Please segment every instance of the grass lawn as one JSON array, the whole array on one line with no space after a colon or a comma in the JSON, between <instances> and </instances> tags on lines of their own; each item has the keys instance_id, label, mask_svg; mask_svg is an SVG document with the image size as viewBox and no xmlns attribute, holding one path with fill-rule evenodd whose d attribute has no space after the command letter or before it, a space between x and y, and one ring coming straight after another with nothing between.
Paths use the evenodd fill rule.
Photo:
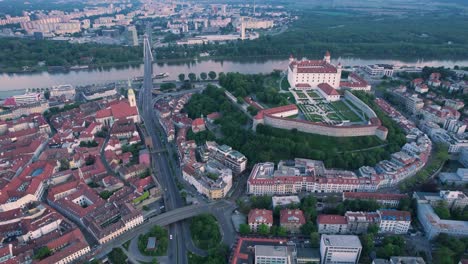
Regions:
<instances>
[{"instance_id":1,"label":"grass lawn","mask_svg":"<svg viewBox=\"0 0 468 264\"><path fill-rule=\"evenodd\" d=\"M123 244L123 247L128 251L129 246L131 242L131 240L129 240Z\"/></svg>"},{"instance_id":2,"label":"grass lawn","mask_svg":"<svg viewBox=\"0 0 468 264\"><path fill-rule=\"evenodd\" d=\"M302 99L307 99L307 96L301 91L295 91L298 97Z\"/></svg>"},{"instance_id":3,"label":"grass lawn","mask_svg":"<svg viewBox=\"0 0 468 264\"><path fill-rule=\"evenodd\" d=\"M341 118L335 113L331 113L327 115L328 118L335 121L341 121Z\"/></svg>"},{"instance_id":4,"label":"grass lawn","mask_svg":"<svg viewBox=\"0 0 468 264\"><path fill-rule=\"evenodd\" d=\"M308 91L307 92L307 93L311 98L316 99L321 98L321 96L316 92L312 90Z\"/></svg>"},{"instance_id":5,"label":"grass lawn","mask_svg":"<svg viewBox=\"0 0 468 264\"><path fill-rule=\"evenodd\" d=\"M158 226L153 226L149 232L145 234L138 237L138 247L140 251L143 255L152 256L161 256L166 255L167 250L168 246L168 232L165 228ZM154 250L146 250L148 239L150 237L156 237L156 249Z\"/></svg>"},{"instance_id":6,"label":"grass lawn","mask_svg":"<svg viewBox=\"0 0 468 264\"><path fill-rule=\"evenodd\" d=\"M337 112L339 112L344 119L349 120L352 122L359 122L363 120L353 111L343 102L341 101L337 101L331 103L334 108L335 108Z\"/></svg>"}]
</instances>

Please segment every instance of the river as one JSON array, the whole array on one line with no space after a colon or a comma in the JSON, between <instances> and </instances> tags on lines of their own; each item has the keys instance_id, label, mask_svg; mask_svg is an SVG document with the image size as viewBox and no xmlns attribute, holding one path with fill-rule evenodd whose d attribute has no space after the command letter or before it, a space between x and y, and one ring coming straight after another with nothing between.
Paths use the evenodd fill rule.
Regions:
<instances>
[{"instance_id":1,"label":"river","mask_svg":"<svg viewBox=\"0 0 468 264\"><path fill-rule=\"evenodd\" d=\"M26 88L44 88L62 84L71 84L75 86L104 83L130 79L136 76L141 76L143 72L143 65L135 66L87 70L58 73L51 73L47 72L22 74L0 74L0 98L4 98L16 94L22 94ZM223 72L258 73L268 73L276 69L286 69L289 60L281 59L250 59L244 61L240 60L204 60L179 62L157 63L154 68L155 73L160 73L167 72L170 76L164 80L176 80L178 75L181 73L187 74L192 72L198 74L202 72L214 71L218 73ZM419 66L439 66L452 67L456 65L464 66L468 66L468 60L454 61L443 60L427 61L422 60L409 62L405 62L397 60L381 60L348 58L340 58L333 60L334 63L341 62L343 66L358 66L379 63L384 63L396 65Z\"/></svg>"}]
</instances>

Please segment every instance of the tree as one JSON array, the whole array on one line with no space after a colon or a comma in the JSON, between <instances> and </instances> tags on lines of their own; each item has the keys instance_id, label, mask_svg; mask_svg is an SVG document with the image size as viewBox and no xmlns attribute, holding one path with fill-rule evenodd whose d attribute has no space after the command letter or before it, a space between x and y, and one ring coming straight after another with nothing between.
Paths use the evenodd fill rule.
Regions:
<instances>
[{"instance_id":1,"label":"tree","mask_svg":"<svg viewBox=\"0 0 468 264\"><path fill-rule=\"evenodd\" d=\"M377 234L379 230L379 228L377 224L372 224L368 226L367 232L370 234Z\"/></svg>"},{"instance_id":2,"label":"tree","mask_svg":"<svg viewBox=\"0 0 468 264\"><path fill-rule=\"evenodd\" d=\"M195 73L189 73L188 76L189 80L192 82L196 81L196 77L197 78Z\"/></svg>"},{"instance_id":3,"label":"tree","mask_svg":"<svg viewBox=\"0 0 468 264\"><path fill-rule=\"evenodd\" d=\"M315 231L315 227L313 223L311 221L307 221L304 225L302 225L300 229L302 234L308 236L306 235L310 235L313 232Z\"/></svg>"},{"instance_id":4,"label":"tree","mask_svg":"<svg viewBox=\"0 0 468 264\"><path fill-rule=\"evenodd\" d=\"M47 101L50 97L50 91L47 90L44 92L44 96L46 100L47 98Z\"/></svg>"},{"instance_id":5,"label":"tree","mask_svg":"<svg viewBox=\"0 0 468 264\"><path fill-rule=\"evenodd\" d=\"M178 78L181 83L182 82L185 80L185 74L181 73L178 75Z\"/></svg>"},{"instance_id":6,"label":"tree","mask_svg":"<svg viewBox=\"0 0 468 264\"><path fill-rule=\"evenodd\" d=\"M209 78L212 80L216 79L217 75L216 72L212 71L211 70L208 74Z\"/></svg>"},{"instance_id":7,"label":"tree","mask_svg":"<svg viewBox=\"0 0 468 264\"><path fill-rule=\"evenodd\" d=\"M51 255L52 253L50 249L46 246L43 246L36 250L35 251L33 258L33 259L37 260L41 260Z\"/></svg>"},{"instance_id":8,"label":"tree","mask_svg":"<svg viewBox=\"0 0 468 264\"><path fill-rule=\"evenodd\" d=\"M258 226L257 231L259 234L264 235L268 235L269 233L269 226L265 224L260 224L262 225Z\"/></svg>"},{"instance_id":9,"label":"tree","mask_svg":"<svg viewBox=\"0 0 468 264\"><path fill-rule=\"evenodd\" d=\"M85 164L86 166L93 165L95 162L95 157L91 155L88 155L85 159Z\"/></svg>"},{"instance_id":10,"label":"tree","mask_svg":"<svg viewBox=\"0 0 468 264\"><path fill-rule=\"evenodd\" d=\"M312 232L310 235L310 243L311 247L317 248L318 246L319 248L320 242L320 234L317 232Z\"/></svg>"},{"instance_id":11,"label":"tree","mask_svg":"<svg viewBox=\"0 0 468 264\"><path fill-rule=\"evenodd\" d=\"M444 201L439 201L437 205L433 208L435 213L442 219L449 219L451 215L449 210L448 207L447 203Z\"/></svg>"},{"instance_id":12,"label":"tree","mask_svg":"<svg viewBox=\"0 0 468 264\"><path fill-rule=\"evenodd\" d=\"M113 264L125 264L127 259L127 257L121 248L113 248L111 252L110 252L108 256L110 260Z\"/></svg>"},{"instance_id":13,"label":"tree","mask_svg":"<svg viewBox=\"0 0 468 264\"><path fill-rule=\"evenodd\" d=\"M160 90L163 91L174 89L176 88L176 84L174 83L164 83L160 85Z\"/></svg>"},{"instance_id":14,"label":"tree","mask_svg":"<svg viewBox=\"0 0 468 264\"><path fill-rule=\"evenodd\" d=\"M287 236L287 232L286 228L280 226L276 231L276 235L279 236Z\"/></svg>"},{"instance_id":15,"label":"tree","mask_svg":"<svg viewBox=\"0 0 468 264\"><path fill-rule=\"evenodd\" d=\"M240 224L239 229L239 233L242 235L246 235L250 233L250 226L247 224Z\"/></svg>"},{"instance_id":16,"label":"tree","mask_svg":"<svg viewBox=\"0 0 468 264\"><path fill-rule=\"evenodd\" d=\"M70 167L69 163L66 159L62 159L60 160L60 164L59 171L61 171L68 170Z\"/></svg>"},{"instance_id":17,"label":"tree","mask_svg":"<svg viewBox=\"0 0 468 264\"><path fill-rule=\"evenodd\" d=\"M107 190L103 190L105 191L100 192L99 196L103 199L106 200L111 196L112 196L113 192Z\"/></svg>"},{"instance_id":18,"label":"tree","mask_svg":"<svg viewBox=\"0 0 468 264\"><path fill-rule=\"evenodd\" d=\"M204 82L207 78L208 77L206 72L202 72L201 74L200 72L200 77Z\"/></svg>"}]
</instances>

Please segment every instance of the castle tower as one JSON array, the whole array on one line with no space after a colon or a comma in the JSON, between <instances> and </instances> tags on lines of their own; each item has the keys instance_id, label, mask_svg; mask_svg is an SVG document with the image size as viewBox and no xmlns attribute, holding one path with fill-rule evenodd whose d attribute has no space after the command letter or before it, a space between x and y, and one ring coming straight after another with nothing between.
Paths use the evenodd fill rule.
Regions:
<instances>
[{"instance_id":1,"label":"castle tower","mask_svg":"<svg viewBox=\"0 0 468 264\"><path fill-rule=\"evenodd\" d=\"M136 99L135 95L134 90L130 88L129 90L128 88L128 100L131 107L136 107Z\"/></svg>"},{"instance_id":2,"label":"castle tower","mask_svg":"<svg viewBox=\"0 0 468 264\"><path fill-rule=\"evenodd\" d=\"M329 51L328 50L325 54L324 59L322 59L328 63L332 62L331 61L331 55Z\"/></svg>"},{"instance_id":3,"label":"castle tower","mask_svg":"<svg viewBox=\"0 0 468 264\"><path fill-rule=\"evenodd\" d=\"M289 58L289 63L291 63L295 60L293 55L291 54Z\"/></svg>"}]
</instances>

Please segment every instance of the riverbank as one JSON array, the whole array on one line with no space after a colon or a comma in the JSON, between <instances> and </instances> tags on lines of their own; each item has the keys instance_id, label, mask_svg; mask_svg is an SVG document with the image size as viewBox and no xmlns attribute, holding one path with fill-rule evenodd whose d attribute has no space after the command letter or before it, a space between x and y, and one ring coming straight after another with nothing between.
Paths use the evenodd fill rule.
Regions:
<instances>
[{"instance_id":1,"label":"riverbank","mask_svg":"<svg viewBox=\"0 0 468 264\"><path fill-rule=\"evenodd\" d=\"M30 88L47 88L55 85L64 84L71 84L75 86L110 83L110 82L125 81L143 75L143 64L114 67L103 67L79 71L59 72L50 73L48 72L12 74L0 74L0 92L23 90ZM154 73L168 73L169 77L160 81L173 81L178 80L178 75L183 72L187 77L189 73L194 73L198 75L203 72L207 73L211 71L220 72L237 72L246 74L269 73L277 69L286 69L288 65L288 58L283 56L274 58L270 56L262 57L258 57L244 58L236 60L230 60L205 58L197 60L173 60L157 61L154 66ZM341 63L344 67L353 66L360 66L379 63L422 67L426 66L435 67L443 66L452 68L456 65L468 65L468 60L452 61L446 60L430 61L420 60L410 61L371 59L353 58L337 58L332 56L332 63ZM0 97L5 97L1 93Z\"/></svg>"}]
</instances>

